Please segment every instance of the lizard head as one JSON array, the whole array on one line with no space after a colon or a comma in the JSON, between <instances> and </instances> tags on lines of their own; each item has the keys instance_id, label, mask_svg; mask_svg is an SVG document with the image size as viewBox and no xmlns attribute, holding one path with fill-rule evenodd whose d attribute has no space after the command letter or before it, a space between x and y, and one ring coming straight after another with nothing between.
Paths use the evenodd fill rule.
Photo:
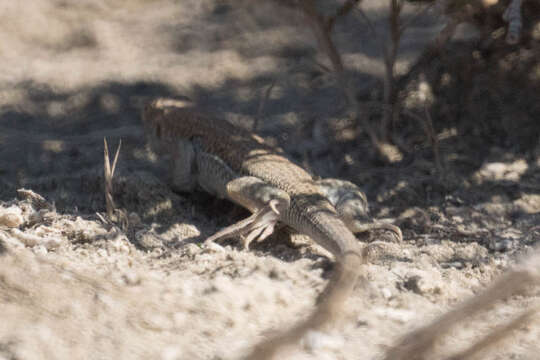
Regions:
<instances>
[{"instance_id":1,"label":"lizard head","mask_svg":"<svg viewBox=\"0 0 540 360\"><path fill-rule=\"evenodd\" d=\"M369 214L369 206L365 194L360 191L351 191L341 194L340 198L334 202L334 205L339 212L341 217L345 223L349 224L349 229L351 226L356 229L356 233L365 223L371 222L371 217ZM331 203L334 199L330 199Z\"/></svg>"},{"instance_id":2,"label":"lizard head","mask_svg":"<svg viewBox=\"0 0 540 360\"><path fill-rule=\"evenodd\" d=\"M163 153L168 151L170 143L173 139L175 126L171 117L166 116L168 113L176 109L192 107L193 103L188 97L183 97L179 99L158 98L146 104L142 114L142 120L145 134L150 145L153 150L159 153Z\"/></svg>"}]
</instances>

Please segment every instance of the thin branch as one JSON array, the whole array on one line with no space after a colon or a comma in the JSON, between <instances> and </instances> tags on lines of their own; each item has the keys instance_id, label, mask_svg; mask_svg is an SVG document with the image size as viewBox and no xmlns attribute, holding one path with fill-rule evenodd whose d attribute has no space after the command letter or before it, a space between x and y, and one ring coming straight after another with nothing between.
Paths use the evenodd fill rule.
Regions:
<instances>
[{"instance_id":1,"label":"thin branch","mask_svg":"<svg viewBox=\"0 0 540 360\"><path fill-rule=\"evenodd\" d=\"M390 24L390 41L386 42L385 53L385 75L383 85L383 101L385 106L381 126L382 139L389 139L388 130L390 123L398 113L396 103L395 64L401 36L400 27L400 14L403 7L403 2L396 0L390 0L390 16L389 20Z\"/></svg>"},{"instance_id":2,"label":"thin branch","mask_svg":"<svg viewBox=\"0 0 540 360\"><path fill-rule=\"evenodd\" d=\"M340 55L335 45L327 28L324 17L318 13L313 0L300 0L301 9L305 15L318 41L321 50L328 56L339 85L352 109L352 115L353 119L360 119L364 128L377 152L381 152L378 137L365 117L359 116L360 110L360 105L356 98L353 90L349 84L344 72L344 66Z\"/></svg>"},{"instance_id":3,"label":"thin branch","mask_svg":"<svg viewBox=\"0 0 540 360\"><path fill-rule=\"evenodd\" d=\"M332 73L333 72L332 69L325 65L315 60L309 59L309 61L313 62L314 65L318 67L324 72L328 73Z\"/></svg>"},{"instance_id":4,"label":"thin branch","mask_svg":"<svg viewBox=\"0 0 540 360\"><path fill-rule=\"evenodd\" d=\"M434 1L430 3L429 3L416 12L408 21L404 22L403 23L400 27L400 33L402 34L407 28L408 27L415 22L430 9L434 7L438 2L439 1Z\"/></svg>"},{"instance_id":5,"label":"thin branch","mask_svg":"<svg viewBox=\"0 0 540 360\"><path fill-rule=\"evenodd\" d=\"M331 38L329 29L327 29L326 20L317 10L314 2L310 0L301 0L300 5L302 10L306 16L324 53L328 56L332 64L334 71L340 77L339 82L343 81L342 75L344 68L341 57Z\"/></svg>"},{"instance_id":6,"label":"thin branch","mask_svg":"<svg viewBox=\"0 0 540 360\"><path fill-rule=\"evenodd\" d=\"M358 5L362 0L347 0L336 12L335 14L331 16L326 19L326 30L331 32L335 23L338 18L346 15Z\"/></svg>"},{"instance_id":7,"label":"thin branch","mask_svg":"<svg viewBox=\"0 0 540 360\"><path fill-rule=\"evenodd\" d=\"M378 39L379 35L373 23L369 18L365 12L360 8L356 8L355 10L356 10L365 22L368 27L374 36Z\"/></svg>"},{"instance_id":8,"label":"thin branch","mask_svg":"<svg viewBox=\"0 0 540 360\"><path fill-rule=\"evenodd\" d=\"M261 98L259 104L257 114L255 118L252 129L255 133L257 131L263 111L264 108L271 94L271 92L275 85L277 81L277 78L274 78L271 83L267 88L264 94Z\"/></svg>"}]
</instances>

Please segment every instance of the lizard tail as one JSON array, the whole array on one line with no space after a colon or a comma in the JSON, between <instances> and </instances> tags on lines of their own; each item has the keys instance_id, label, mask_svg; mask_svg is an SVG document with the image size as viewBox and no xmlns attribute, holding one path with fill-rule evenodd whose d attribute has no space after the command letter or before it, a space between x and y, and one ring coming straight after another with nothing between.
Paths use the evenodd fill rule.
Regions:
<instances>
[{"instance_id":1,"label":"lizard tail","mask_svg":"<svg viewBox=\"0 0 540 360\"><path fill-rule=\"evenodd\" d=\"M334 272L332 277L319 297L320 301L315 310L309 317L293 327L268 339L263 340L260 344L256 345L252 350L244 359L247 360L270 360L276 352L285 346L298 342L308 331L319 329L328 323L337 320L343 304L350 294L358 276L360 267L364 261L364 255L354 251L343 253L340 259L336 259Z\"/></svg>"}]
</instances>

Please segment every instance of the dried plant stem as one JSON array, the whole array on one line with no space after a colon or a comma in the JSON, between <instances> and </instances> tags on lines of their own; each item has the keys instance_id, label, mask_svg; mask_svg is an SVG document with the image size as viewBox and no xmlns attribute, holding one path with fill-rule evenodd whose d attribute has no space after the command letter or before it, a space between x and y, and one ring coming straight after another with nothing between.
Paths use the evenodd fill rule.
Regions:
<instances>
[{"instance_id":1,"label":"dried plant stem","mask_svg":"<svg viewBox=\"0 0 540 360\"><path fill-rule=\"evenodd\" d=\"M110 220L113 218L115 206L114 201L112 196L113 188L112 181L114 174L121 146L121 139L119 142L113 162L111 167L109 156L108 145L105 137L104 139L104 182L106 206L107 214Z\"/></svg>"},{"instance_id":2,"label":"dried plant stem","mask_svg":"<svg viewBox=\"0 0 540 360\"><path fill-rule=\"evenodd\" d=\"M400 14L403 6L403 2L399 0L390 0L390 17L389 21L390 29L390 41L386 43L385 52L385 75L383 85L383 100L384 104L383 109L383 117L381 125L381 131L382 137L385 141L389 139L388 132L390 123L394 123L394 117L397 116L398 112L396 100L395 79L395 64L402 32L400 25Z\"/></svg>"},{"instance_id":3,"label":"dried plant stem","mask_svg":"<svg viewBox=\"0 0 540 360\"><path fill-rule=\"evenodd\" d=\"M301 9L306 16L323 52L327 55L329 59L341 85L343 85L344 78L343 77L344 67L340 55L331 38L331 34L332 26L330 26L328 21L317 11L315 3L313 0L301 0L300 3Z\"/></svg>"},{"instance_id":4,"label":"dried plant stem","mask_svg":"<svg viewBox=\"0 0 540 360\"><path fill-rule=\"evenodd\" d=\"M342 8L343 10L337 12L335 16L328 19L318 13L314 0L301 0L300 5L301 9L318 41L320 49L326 54L330 61L339 86L342 90L351 108L352 118L362 120L362 125L375 149L380 152L380 142L376 133L369 123L367 118L361 116L361 112L360 105L351 86L350 85L346 76L342 59L331 37L331 33L336 17L346 14L356 6L361 1L347 1Z\"/></svg>"}]
</instances>

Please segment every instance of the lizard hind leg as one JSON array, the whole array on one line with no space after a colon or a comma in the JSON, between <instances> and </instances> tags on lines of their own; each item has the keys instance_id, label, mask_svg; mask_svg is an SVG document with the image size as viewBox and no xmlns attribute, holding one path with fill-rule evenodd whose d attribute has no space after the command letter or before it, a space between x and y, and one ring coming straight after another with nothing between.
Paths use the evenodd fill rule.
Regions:
<instances>
[{"instance_id":1,"label":"lizard hind leg","mask_svg":"<svg viewBox=\"0 0 540 360\"><path fill-rule=\"evenodd\" d=\"M207 239L206 242L215 242L219 240L236 236L241 236L243 243L244 249L248 250L250 244L253 240L262 241L272 234L276 224L279 219L280 212L277 208L278 204L278 200L271 200L267 205L253 213L251 216L227 227L219 231Z\"/></svg>"},{"instance_id":2,"label":"lizard hind leg","mask_svg":"<svg viewBox=\"0 0 540 360\"><path fill-rule=\"evenodd\" d=\"M226 198L244 207L252 212L251 216L218 232L205 241L214 242L218 240L239 235L243 238L244 248L248 248L250 243L254 240L262 241L273 233L275 226L281 215L290 205L290 197L286 192L271 185L256 177L238 174L233 170L222 160L218 157L202 150L200 145L196 139L193 145L196 169L195 170L198 186L207 192L222 198Z\"/></svg>"},{"instance_id":3,"label":"lizard hind leg","mask_svg":"<svg viewBox=\"0 0 540 360\"><path fill-rule=\"evenodd\" d=\"M228 182L226 186L227 197L234 202L250 210L253 214L249 217L220 231L212 236L206 241L216 241L216 240L239 235L242 237L244 248L248 249L250 243L254 240L261 241L265 239L273 233L275 226L279 220L281 215L290 205L290 197L286 192L271 185L258 178L250 176L240 176Z\"/></svg>"}]
</instances>

